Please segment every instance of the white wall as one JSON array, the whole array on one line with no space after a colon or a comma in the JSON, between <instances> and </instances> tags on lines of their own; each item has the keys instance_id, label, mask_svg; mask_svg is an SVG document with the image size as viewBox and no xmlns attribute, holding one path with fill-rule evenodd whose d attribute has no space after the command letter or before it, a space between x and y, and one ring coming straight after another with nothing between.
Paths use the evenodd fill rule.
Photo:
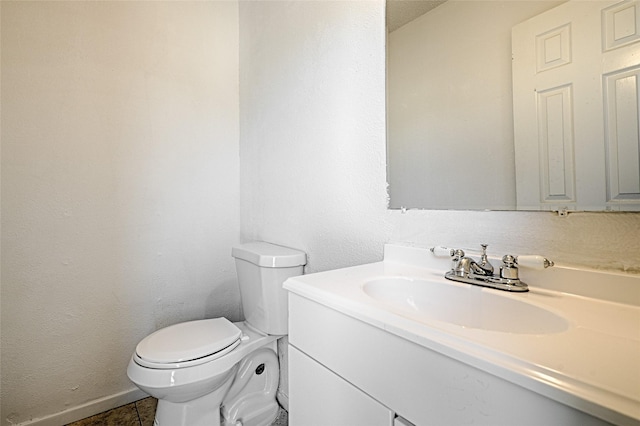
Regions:
<instances>
[{"instance_id":1,"label":"white wall","mask_svg":"<svg viewBox=\"0 0 640 426\"><path fill-rule=\"evenodd\" d=\"M233 320L240 319L239 298L230 246L239 240L238 67L238 7L234 2L2 2L2 424L8 425L78 407L104 397L126 399L134 386L126 377L126 366L137 342L153 330L178 321L224 315Z\"/></svg>"},{"instance_id":2,"label":"white wall","mask_svg":"<svg viewBox=\"0 0 640 426\"><path fill-rule=\"evenodd\" d=\"M240 39L241 213L243 238L262 239L305 250L310 255L308 272L365 262L381 254L379 241L389 235L391 228L387 222L384 134L384 47L385 33L382 3L378 1L319 1L242 2L240 8Z\"/></svg>"}]
</instances>

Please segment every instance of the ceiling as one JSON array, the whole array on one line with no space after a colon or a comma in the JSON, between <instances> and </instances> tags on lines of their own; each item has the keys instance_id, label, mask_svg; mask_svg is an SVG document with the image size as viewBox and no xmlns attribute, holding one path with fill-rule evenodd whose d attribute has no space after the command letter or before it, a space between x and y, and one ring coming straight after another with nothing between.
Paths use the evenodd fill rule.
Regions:
<instances>
[{"instance_id":1,"label":"ceiling","mask_svg":"<svg viewBox=\"0 0 640 426\"><path fill-rule=\"evenodd\" d=\"M447 0L386 0L387 29L390 33L427 12L441 4Z\"/></svg>"}]
</instances>

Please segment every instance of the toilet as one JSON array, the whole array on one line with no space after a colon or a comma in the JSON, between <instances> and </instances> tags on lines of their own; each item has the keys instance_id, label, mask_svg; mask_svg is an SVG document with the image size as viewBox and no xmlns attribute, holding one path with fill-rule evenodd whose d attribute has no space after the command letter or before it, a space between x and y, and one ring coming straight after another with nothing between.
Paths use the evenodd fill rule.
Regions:
<instances>
[{"instance_id":1,"label":"toilet","mask_svg":"<svg viewBox=\"0 0 640 426\"><path fill-rule=\"evenodd\" d=\"M303 274L306 257L305 252L264 242L251 242L233 247L232 254L235 260L245 321L232 323L224 317L184 322L158 330L140 341L128 365L127 374L131 381L148 394L158 399L154 426L265 426L271 424L278 415L279 408L276 398L279 376L279 367L276 340L288 332L288 310L287 293L281 286L287 278Z\"/></svg>"}]
</instances>

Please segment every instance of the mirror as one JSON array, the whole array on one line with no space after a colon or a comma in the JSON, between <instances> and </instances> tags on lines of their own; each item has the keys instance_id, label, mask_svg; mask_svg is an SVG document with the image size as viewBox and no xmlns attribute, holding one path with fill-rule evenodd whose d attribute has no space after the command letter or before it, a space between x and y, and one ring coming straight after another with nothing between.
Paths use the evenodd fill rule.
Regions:
<instances>
[{"instance_id":1,"label":"mirror","mask_svg":"<svg viewBox=\"0 0 640 426\"><path fill-rule=\"evenodd\" d=\"M583 205L566 197L554 197L550 203L536 192L533 197L541 203L521 203L523 184L542 194L541 186L562 187L526 173L527 163L538 163L538 149L524 149L513 140L519 129L514 129L514 97L512 73L512 28L565 3L564 1L462 0L435 1L419 0L387 0L387 155L390 208L483 210L638 210L640 198L640 154L637 130L628 132L626 144L630 158L628 184L629 200L617 204L605 183L611 168L603 163L611 157L603 145L602 151L596 151L603 168L599 172L586 171L602 180L602 203ZM632 42L616 50L625 54L635 49L637 55L640 44L631 39L637 35L621 33ZM570 153L550 149L545 158L549 164ZM638 113L638 95L625 101L635 109L628 120L633 121ZM635 74L630 77L637 84L639 65L632 63ZM567 179L582 179L577 171ZM615 2L598 2L607 7Z\"/></svg>"}]
</instances>

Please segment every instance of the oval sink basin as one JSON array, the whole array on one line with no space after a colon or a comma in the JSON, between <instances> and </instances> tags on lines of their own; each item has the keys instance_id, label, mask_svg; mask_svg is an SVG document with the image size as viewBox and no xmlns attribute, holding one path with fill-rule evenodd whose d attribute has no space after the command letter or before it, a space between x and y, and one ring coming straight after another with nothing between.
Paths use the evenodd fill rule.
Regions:
<instances>
[{"instance_id":1,"label":"oval sink basin","mask_svg":"<svg viewBox=\"0 0 640 426\"><path fill-rule=\"evenodd\" d=\"M400 277L385 277L367 281L363 286L364 292L371 297L409 314L415 319L435 320L449 323L464 327L499 332L525 334L546 334L563 332L569 328L569 322L553 312L526 302L520 301L513 297L507 297L499 290L490 290L472 286L461 286L425 280Z\"/></svg>"}]
</instances>

